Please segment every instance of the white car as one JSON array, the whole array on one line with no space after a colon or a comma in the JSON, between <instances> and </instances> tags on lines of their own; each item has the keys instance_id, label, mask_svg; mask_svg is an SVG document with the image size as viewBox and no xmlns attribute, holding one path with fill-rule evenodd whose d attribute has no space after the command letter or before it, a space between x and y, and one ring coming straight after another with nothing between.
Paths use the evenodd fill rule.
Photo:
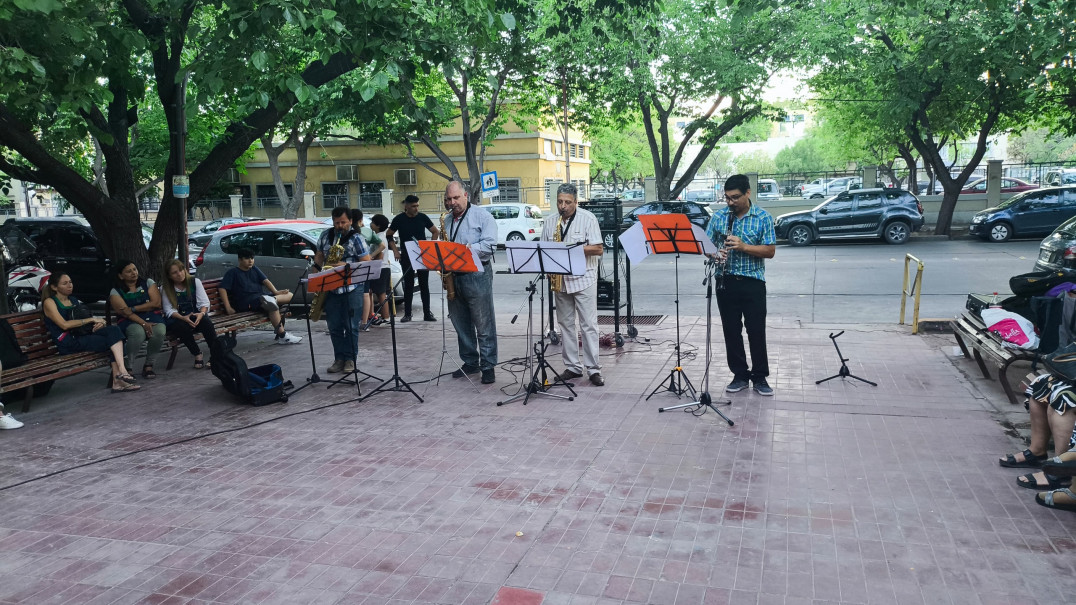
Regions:
<instances>
[{"instance_id":1,"label":"white car","mask_svg":"<svg viewBox=\"0 0 1076 605\"><path fill-rule=\"evenodd\" d=\"M800 192L803 199L808 199L820 196L824 193L825 184L834 179L828 178L819 178L804 184L800 188Z\"/></svg>"},{"instance_id":2,"label":"white car","mask_svg":"<svg viewBox=\"0 0 1076 605\"><path fill-rule=\"evenodd\" d=\"M543 226L542 211L536 206L530 204L516 203L495 203L483 206L496 220L498 231L498 245L504 245L506 241L540 241Z\"/></svg>"}]
</instances>

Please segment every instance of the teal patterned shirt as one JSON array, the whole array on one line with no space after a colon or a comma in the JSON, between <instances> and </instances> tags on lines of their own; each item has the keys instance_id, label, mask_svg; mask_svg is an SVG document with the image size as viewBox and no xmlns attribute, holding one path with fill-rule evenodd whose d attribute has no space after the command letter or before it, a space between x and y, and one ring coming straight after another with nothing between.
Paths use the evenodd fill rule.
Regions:
<instances>
[{"instance_id":1,"label":"teal patterned shirt","mask_svg":"<svg viewBox=\"0 0 1076 605\"><path fill-rule=\"evenodd\" d=\"M737 218L733 225L732 234L737 236L745 243L751 245L775 245L776 241L773 218L769 213L752 203L746 215L742 218ZM729 250L725 274L745 276L765 281L765 266L764 259L738 251ZM724 239L728 225L730 211L727 205L714 213L707 226L706 233L718 248Z\"/></svg>"}]
</instances>

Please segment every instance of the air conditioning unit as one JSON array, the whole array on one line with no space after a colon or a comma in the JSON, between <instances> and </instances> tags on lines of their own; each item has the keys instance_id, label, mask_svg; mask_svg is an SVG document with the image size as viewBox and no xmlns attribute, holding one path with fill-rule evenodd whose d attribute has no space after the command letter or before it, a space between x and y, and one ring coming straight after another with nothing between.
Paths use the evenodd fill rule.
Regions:
<instances>
[{"instance_id":1,"label":"air conditioning unit","mask_svg":"<svg viewBox=\"0 0 1076 605\"><path fill-rule=\"evenodd\" d=\"M336 165L337 181L358 181L357 175L358 173L356 165Z\"/></svg>"},{"instance_id":2,"label":"air conditioning unit","mask_svg":"<svg viewBox=\"0 0 1076 605\"><path fill-rule=\"evenodd\" d=\"M227 175L227 182L231 184L240 184L240 175L239 171L235 168L229 168Z\"/></svg>"},{"instance_id":3,"label":"air conditioning unit","mask_svg":"<svg viewBox=\"0 0 1076 605\"><path fill-rule=\"evenodd\" d=\"M397 169L395 172L395 185L403 185L412 186L417 185L417 177L415 169Z\"/></svg>"}]
</instances>

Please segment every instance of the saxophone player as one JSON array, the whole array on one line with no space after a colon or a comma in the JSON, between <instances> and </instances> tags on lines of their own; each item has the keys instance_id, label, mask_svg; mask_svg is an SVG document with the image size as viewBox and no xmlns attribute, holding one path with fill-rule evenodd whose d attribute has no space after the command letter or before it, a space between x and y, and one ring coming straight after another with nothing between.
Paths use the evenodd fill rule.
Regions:
<instances>
[{"instance_id":1,"label":"saxophone player","mask_svg":"<svg viewBox=\"0 0 1076 605\"><path fill-rule=\"evenodd\" d=\"M455 296L448 303L449 314L457 335L460 356L463 362L463 367L452 374L457 378L481 371L481 382L488 385L495 382L495 367L497 363L497 339L492 286L493 274L491 262L497 239L497 227L495 219L486 209L469 203L469 194L461 182L452 180L446 188L444 201L447 212L442 239L468 245L477 253L483 265L483 272L456 274L454 278Z\"/></svg>"},{"instance_id":2,"label":"saxophone player","mask_svg":"<svg viewBox=\"0 0 1076 605\"><path fill-rule=\"evenodd\" d=\"M323 308L334 353L334 363L326 370L330 373L350 373L355 371L359 326L362 315L365 283L341 287L326 293ZM365 240L359 232L353 230L348 207L337 207L332 210L333 226L323 232L319 238L314 261L316 265L328 268L345 263L370 260L370 253Z\"/></svg>"},{"instance_id":3,"label":"saxophone player","mask_svg":"<svg viewBox=\"0 0 1076 605\"><path fill-rule=\"evenodd\" d=\"M597 305L597 275L603 248L602 237L599 222L592 212L578 207L577 187L566 182L559 186L557 192L557 214L545 218L541 241L560 241L568 244L583 243L586 262L586 274L582 276L551 276L558 319L562 334L562 353L565 369L559 376L564 381L582 377L585 369L593 386L601 386L605 384L599 361L599 343ZM583 358L580 363L576 326L577 317L582 334Z\"/></svg>"}]
</instances>

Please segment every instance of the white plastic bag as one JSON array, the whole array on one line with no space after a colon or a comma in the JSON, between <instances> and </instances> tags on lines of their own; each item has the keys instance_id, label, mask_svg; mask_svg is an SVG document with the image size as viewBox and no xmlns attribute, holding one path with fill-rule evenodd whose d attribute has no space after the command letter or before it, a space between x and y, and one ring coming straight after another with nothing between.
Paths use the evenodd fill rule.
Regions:
<instances>
[{"instance_id":1,"label":"white plastic bag","mask_svg":"<svg viewBox=\"0 0 1076 605\"><path fill-rule=\"evenodd\" d=\"M1032 322L1023 316L998 308L988 308L981 311L981 316L989 331L998 334L1003 341L1017 348L1032 350L1038 348L1039 338L1035 332Z\"/></svg>"}]
</instances>

